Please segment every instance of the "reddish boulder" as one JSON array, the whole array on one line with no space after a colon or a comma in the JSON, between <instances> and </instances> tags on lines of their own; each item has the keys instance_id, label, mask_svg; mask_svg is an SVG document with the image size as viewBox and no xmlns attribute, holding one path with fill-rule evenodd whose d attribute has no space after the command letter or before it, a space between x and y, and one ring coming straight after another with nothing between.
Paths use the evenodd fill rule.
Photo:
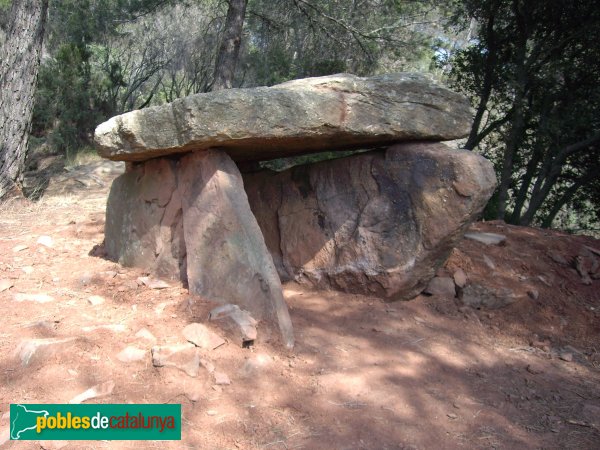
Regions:
<instances>
[{"instance_id":1,"label":"reddish boulder","mask_svg":"<svg viewBox=\"0 0 600 450\"><path fill-rule=\"evenodd\" d=\"M251 207L265 236L265 240L282 279L307 281L318 287L327 287L355 293L373 294L391 300L412 298L422 291L471 222L481 213L496 184L493 168L490 162L473 152L451 149L440 143L411 143L392 146L384 151L369 152L345 158L296 167L279 173L263 172L244 174L244 181Z\"/></svg>"}]
</instances>

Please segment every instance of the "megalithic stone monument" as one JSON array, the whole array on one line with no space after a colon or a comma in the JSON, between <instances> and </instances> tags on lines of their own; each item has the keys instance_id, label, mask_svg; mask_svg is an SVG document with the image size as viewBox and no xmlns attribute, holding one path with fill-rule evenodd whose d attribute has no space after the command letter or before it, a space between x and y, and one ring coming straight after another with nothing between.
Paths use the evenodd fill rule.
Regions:
<instances>
[{"instance_id":1,"label":"megalithic stone monument","mask_svg":"<svg viewBox=\"0 0 600 450\"><path fill-rule=\"evenodd\" d=\"M291 320L283 298L280 278L309 283L316 286L376 295L391 300L411 298L421 291L492 194L496 181L491 163L472 152L453 150L437 142L465 137L471 125L471 111L467 99L419 74L403 73L363 78L345 74L291 81L268 88L234 89L190 96L168 104L123 114L97 126L95 137L97 151L105 158L130 162L128 171L113 183L107 206L105 244L108 255L124 265L142 267L161 276L187 281L190 291L221 303L235 303L259 319L279 325L284 346L293 347L294 339ZM344 158L301 166L278 173L268 171L239 173L247 163L309 153L357 149L372 150Z\"/></svg>"}]
</instances>

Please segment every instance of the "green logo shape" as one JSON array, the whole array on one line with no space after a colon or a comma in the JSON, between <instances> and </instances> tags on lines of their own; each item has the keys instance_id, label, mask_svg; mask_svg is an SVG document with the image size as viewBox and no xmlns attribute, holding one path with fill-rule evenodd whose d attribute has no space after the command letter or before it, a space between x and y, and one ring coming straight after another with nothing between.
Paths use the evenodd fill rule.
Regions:
<instances>
[{"instance_id":1,"label":"green logo shape","mask_svg":"<svg viewBox=\"0 0 600 450\"><path fill-rule=\"evenodd\" d=\"M81 404L77 405L67 404L10 404L10 440L181 440L181 404Z\"/></svg>"}]
</instances>

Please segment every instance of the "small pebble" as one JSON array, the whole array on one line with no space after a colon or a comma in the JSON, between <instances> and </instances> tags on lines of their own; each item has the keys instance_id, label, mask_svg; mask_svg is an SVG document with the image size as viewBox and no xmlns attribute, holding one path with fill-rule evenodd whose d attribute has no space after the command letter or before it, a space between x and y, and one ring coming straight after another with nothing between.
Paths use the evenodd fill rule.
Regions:
<instances>
[{"instance_id":1,"label":"small pebble","mask_svg":"<svg viewBox=\"0 0 600 450\"><path fill-rule=\"evenodd\" d=\"M37 243L46 247L51 248L52 248L54 244L52 238L49 236L40 236L37 241Z\"/></svg>"},{"instance_id":2,"label":"small pebble","mask_svg":"<svg viewBox=\"0 0 600 450\"><path fill-rule=\"evenodd\" d=\"M543 373L543 371L530 365L529 364L526 368L526 370L530 373L535 375Z\"/></svg>"},{"instance_id":3,"label":"small pebble","mask_svg":"<svg viewBox=\"0 0 600 450\"><path fill-rule=\"evenodd\" d=\"M95 295L93 295L88 298L89 305L90 304L94 306L95 306L103 304L105 301L105 299L103 297Z\"/></svg>"},{"instance_id":4,"label":"small pebble","mask_svg":"<svg viewBox=\"0 0 600 450\"><path fill-rule=\"evenodd\" d=\"M567 362L571 362L573 359L573 355L572 353L564 352L560 354L559 358L562 360Z\"/></svg>"},{"instance_id":5,"label":"small pebble","mask_svg":"<svg viewBox=\"0 0 600 450\"><path fill-rule=\"evenodd\" d=\"M215 383L217 385L230 385L231 383L230 379L227 374L220 372L215 371L214 373Z\"/></svg>"}]
</instances>

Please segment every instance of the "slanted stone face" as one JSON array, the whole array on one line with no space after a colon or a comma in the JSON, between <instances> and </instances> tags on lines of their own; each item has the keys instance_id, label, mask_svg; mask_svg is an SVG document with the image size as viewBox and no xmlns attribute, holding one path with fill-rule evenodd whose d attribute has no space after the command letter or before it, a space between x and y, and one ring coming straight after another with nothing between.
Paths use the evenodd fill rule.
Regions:
<instances>
[{"instance_id":1,"label":"slanted stone face","mask_svg":"<svg viewBox=\"0 0 600 450\"><path fill-rule=\"evenodd\" d=\"M270 319L278 323L286 346L293 347L294 339L289 314L283 298L281 283L259 227L250 209L239 170L229 156L222 151L213 150L194 153L181 159L178 182L182 201L184 238L186 243L187 265L187 276L190 292L224 303L234 303L249 311L258 319Z\"/></svg>"},{"instance_id":2,"label":"slanted stone face","mask_svg":"<svg viewBox=\"0 0 600 450\"><path fill-rule=\"evenodd\" d=\"M471 111L466 98L418 74L398 73L365 78L344 74L290 81L276 86L245 89L232 89L190 96L165 105L127 113L113 118L97 127L95 135L97 149L101 156L114 160L141 161L165 155L217 148L223 149L236 161L252 161L276 158L302 153L349 149L374 145L385 145L408 140L448 140L463 137L470 131Z\"/></svg>"},{"instance_id":3,"label":"slanted stone face","mask_svg":"<svg viewBox=\"0 0 600 450\"><path fill-rule=\"evenodd\" d=\"M317 286L364 294L374 294L390 300L409 299L420 293L446 259L450 251L469 225L481 212L497 183L491 163L472 152L452 150L443 144L411 143L392 146L385 151L373 152L315 164L295 167L280 173L262 172L243 175L250 203L282 279L294 279L307 281Z\"/></svg>"}]
</instances>

